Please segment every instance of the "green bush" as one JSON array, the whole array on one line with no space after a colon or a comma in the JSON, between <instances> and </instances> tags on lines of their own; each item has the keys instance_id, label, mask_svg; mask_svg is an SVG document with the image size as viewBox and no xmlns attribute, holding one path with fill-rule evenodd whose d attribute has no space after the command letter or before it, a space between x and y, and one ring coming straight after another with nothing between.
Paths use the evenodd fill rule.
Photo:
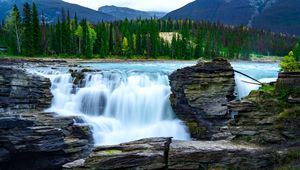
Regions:
<instances>
[{"instance_id":1,"label":"green bush","mask_svg":"<svg viewBox=\"0 0 300 170\"><path fill-rule=\"evenodd\" d=\"M292 50L291 53L290 51L287 57L286 55L280 64L281 68L282 71L287 72L295 72L300 71L300 67L298 62L296 60L294 56L294 54Z\"/></svg>"}]
</instances>

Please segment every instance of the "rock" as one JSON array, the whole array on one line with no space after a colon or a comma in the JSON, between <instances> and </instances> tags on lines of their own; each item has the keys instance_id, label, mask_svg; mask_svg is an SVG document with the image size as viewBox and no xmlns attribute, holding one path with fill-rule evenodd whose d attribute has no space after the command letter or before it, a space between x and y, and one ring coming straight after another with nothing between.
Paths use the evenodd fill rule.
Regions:
<instances>
[{"instance_id":1,"label":"rock","mask_svg":"<svg viewBox=\"0 0 300 170\"><path fill-rule=\"evenodd\" d=\"M3 117L5 118L0 118L0 129L5 129L20 128L24 127L33 126L34 124L34 122L29 120L15 118L13 117Z\"/></svg>"},{"instance_id":2,"label":"rock","mask_svg":"<svg viewBox=\"0 0 300 170\"><path fill-rule=\"evenodd\" d=\"M65 117L59 117L54 113L47 113L42 111L50 106L52 98L50 90L50 80L46 78L26 72L26 68L33 67L37 67L54 65L56 61L17 60L5 60L1 59L0 64L0 154L0 169L12 170L17 169L44 170L42 169L61 169L63 164L86 157L90 153L93 146L93 139L90 127L76 125L74 121L80 119L73 116Z\"/></svg>"},{"instance_id":3,"label":"rock","mask_svg":"<svg viewBox=\"0 0 300 170\"><path fill-rule=\"evenodd\" d=\"M232 143L228 141L174 141L170 144L170 148L168 162L168 168L171 169L230 169L262 169L267 167L269 168L273 166L272 156L267 153L269 152L264 152L263 148L252 146L240 145Z\"/></svg>"},{"instance_id":4,"label":"rock","mask_svg":"<svg viewBox=\"0 0 300 170\"><path fill-rule=\"evenodd\" d=\"M1 102L0 107L0 113L10 112L27 111L31 109L39 109L41 110L49 107L51 103L52 97L52 93L51 95L50 88L51 84L49 79L42 77L30 74L23 70L16 67L0 66L0 98Z\"/></svg>"},{"instance_id":5,"label":"rock","mask_svg":"<svg viewBox=\"0 0 300 170\"><path fill-rule=\"evenodd\" d=\"M78 160L74 162L66 164L63 167L66 169L75 169L79 168L84 169L163 169L167 167L167 160L169 145L171 141L171 138L150 138L122 144L111 146L105 146L99 147L93 150L89 157L84 160Z\"/></svg>"},{"instance_id":6,"label":"rock","mask_svg":"<svg viewBox=\"0 0 300 170\"><path fill-rule=\"evenodd\" d=\"M234 87L235 89L234 73L233 69L228 61L221 59L216 59L211 62L204 63L200 62L195 66L184 68L176 71L169 76L172 94L170 99L172 104L173 109L177 116L187 124L191 133L192 137L200 139L210 139L214 133L220 133L219 128L225 125L230 118L227 105L229 101L234 100Z\"/></svg>"},{"instance_id":7,"label":"rock","mask_svg":"<svg viewBox=\"0 0 300 170\"><path fill-rule=\"evenodd\" d=\"M235 141L241 142L253 143L266 146L279 145L286 145L292 142L296 141L300 141L300 133L298 129L300 128L300 122L299 124L300 117L299 115L300 107L298 104L284 99L280 91L283 86L287 85L283 79L279 78L277 83L277 87L275 91L265 92L260 90L254 91L247 97L240 101L230 102L229 107L231 110L237 112L235 119L230 121L229 126L229 130L234 136ZM289 90L290 96L298 96L292 92L294 91L290 91ZM284 79L291 79L286 76L290 74L286 74ZM294 76L292 73L292 77Z\"/></svg>"},{"instance_id":8,"label":"rock","mask_svg":"<svg viewBox=\"0 0 300 170\"><path fill-rule=\"evenodd\" d=\"M286 93L291 92L296 93L300 93L300 72L280 72L278 78L276 85L276 91L279 93Z\"/></svg>"},{"instance_id":9,"label":"rock","mask_svg":"<svg viewBox=\"0 0 300 170\"><path fill-rule=\"evenodd\" d=\"M64 169L82 170L89 169L171 169L243 169L247 170L256 169L273 169L276 167L280 167L281 163L292 161L297 162L298 158L296 153L300 148L299 146L276 147L276 149L265 147L261 147L254 145L249 145L239 144L224 140L216 141L172 141L171 138L150 138L112 146L105 146L96 148L87 158L74 161L63 165ZM293 153L293 159L291 156Z\"/></svg>"},{"instance_id":10,"label":"rock","mask_svg":"<svg viewBox=\"0 0 300 170\"><path fill-rule=\"evenodd\" d=\"M300 104L300 94L295 94L293 95L289 95L288 100L289 104L290 103Z\"/></svg>"},{"instance_id":11,"label":"rock","mask_svg":"<svg viewBox=\"0 0 300 170\"><path fill-rule=\"evenodd\" d=\"M92 136L87 136L92 133L78 133L82 128L85 131L90 131L88 127L78 126L74 124L73 117L66 117L58 118L52 113L45 113L31 110L31 112L21 113L17 116L24 118L11 117L7 118L0 118L1 125L5 128L0 128L0 155L2 155L0 161L0 169L54 169L59 168L64 164L87 156L90 152L93 145ZM74 129L79 129L75 131ZM81 136L80 134L85 134Z\"/></svg>"},{"instance_id":12,"label":"rock","mask_svg":"<svg viewBox=\"0 0 300 170\"><path fill-rule=\"evenodd\" d=\"M68 163L64 165L63 166L64 169L70 169L75 168L79 169L80 168L84 169L85 160L84 159L81 159L77 160L73 162Z\"/></svg>"}]
</instances>

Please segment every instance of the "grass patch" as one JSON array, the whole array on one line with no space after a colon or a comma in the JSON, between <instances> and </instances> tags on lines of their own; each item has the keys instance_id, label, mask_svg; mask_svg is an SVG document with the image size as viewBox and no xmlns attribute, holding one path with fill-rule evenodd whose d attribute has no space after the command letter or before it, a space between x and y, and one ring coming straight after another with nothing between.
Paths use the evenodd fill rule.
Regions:
<instances>
[{"instance_id":1,"label":"grass patch","mask_svg":"<svg viewBox=\"0 0 300 170\"><path fill-rule=\"evenodd\" d=\"M279 114L279 118L282 119L300 119L300 107L295 106L291 108L286 108Z\"/></svg>"},{"instance_id":2,"label":"grass patch","mask_svg":"<svg viewBox=\"0 0 300 170\"><path fill-rule=\"evenodd\" d=\"M274 94L275 90L275 86L269 85L263 85L259 90L265 93L269 93Z\"/></svg>"},{"instance_id":3,"label":"grass patch","mask_svg":"<svg viewBox=\"0 0 300 170\"><path fill-rule=\"evenodd\" d=\"M112 155L122 153L122 151L120 150L107 150L102 152L105 154L110 155Z\"/></svg>"}]
</instances>

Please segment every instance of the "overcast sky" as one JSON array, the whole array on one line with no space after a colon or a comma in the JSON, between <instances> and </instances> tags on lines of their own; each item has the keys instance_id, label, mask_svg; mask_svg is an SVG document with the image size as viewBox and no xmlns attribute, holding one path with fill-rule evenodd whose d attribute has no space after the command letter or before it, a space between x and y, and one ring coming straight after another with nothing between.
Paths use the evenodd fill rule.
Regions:
<instances>
[{"instance_id":1,"label":"overcast sky","mask_svg":"<svg viewBox=\"0 0 300 170\"><path fill-rule=\"evenodd\" d=\"M112 5L126 7L132 8L140 10L153 11L161 11L168 12L179 8L185 5L190 2L195 1L193 0L63 0L70 3L75 3L89 8L96 9L97 9L102 6L107 5Z\"/></svg>"}]
</instances>

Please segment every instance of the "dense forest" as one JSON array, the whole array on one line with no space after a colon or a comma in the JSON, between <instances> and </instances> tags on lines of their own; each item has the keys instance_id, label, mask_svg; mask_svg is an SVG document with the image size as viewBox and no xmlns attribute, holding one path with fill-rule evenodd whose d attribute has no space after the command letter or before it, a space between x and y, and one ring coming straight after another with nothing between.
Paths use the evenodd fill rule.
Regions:
<instances>
[{"instance_id":1,"label":"dense forest","mask_svg":"<svg viewBox=\"0 0 300 170\"><path fill-rule=\"evenodd\" d=\"M73 56L89 58L95 57L100 58L115 56L121 56L125 58L129 58L134 56L152 58L164 57L174 59L195 59L201 57L207 59L218 57L222 57L230 59L248 59L250 54L254 54L278 56L283 56L293 49L297 43L297 38L282 34L263 30L254 29L243 26L236 27L225 25L219 23L201 22L196 22L189 20L173 20L169 19L165 20L150 19L146 20L126 20L110 22L100 22L97 24L92 24L84 19L79 22L76 16L70 16L68 11L62 9L61 14L56 23L47 23L45 16L43 14L38 14L36 4L25 3L22 10L19 10L15 4L8 18L0 24L0 47L8 47L8 54L12 55L39 56L49 56L53 55L66 56Z\"/></svg>"}]
</instances>

